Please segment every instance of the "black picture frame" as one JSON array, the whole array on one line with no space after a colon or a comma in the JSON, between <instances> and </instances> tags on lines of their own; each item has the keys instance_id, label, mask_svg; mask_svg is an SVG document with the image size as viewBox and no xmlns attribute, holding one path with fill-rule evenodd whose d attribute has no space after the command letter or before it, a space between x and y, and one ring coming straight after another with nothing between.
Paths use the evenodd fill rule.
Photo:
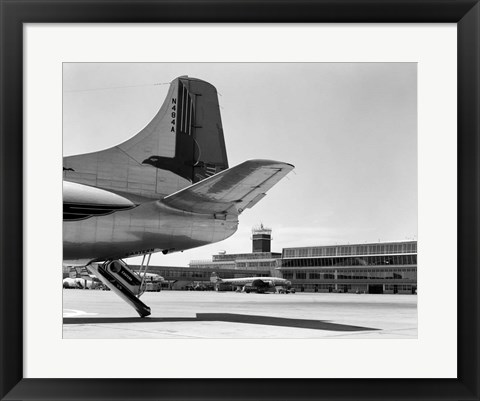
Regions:
<instances>
[{"instance_id":1,"label":"black picture frame","mask_svg":"<svg viewBox=\"0 0 480 401\"><path fill-rule=\"evenodd\" d=\"M104 0L90 1L68 0L0 0L1 26L1 58L0 213L0 264L0 399L5 400L99 400L116 399L131 400L176 399L188 400L251 399L271 400L316 399L369 399L398 400L408 399L479 400L479 394L479 234L479 184L480 160L479 135L480 9L479 0L288 0L176 0ZM458 379L452 379L157 379L23 379L23 209L23 23L85 23L219 22L234 23L244 22L261 23L361 22L376 23L457 23L458 32L458 310Z\"/></svg>"}]
</instances>

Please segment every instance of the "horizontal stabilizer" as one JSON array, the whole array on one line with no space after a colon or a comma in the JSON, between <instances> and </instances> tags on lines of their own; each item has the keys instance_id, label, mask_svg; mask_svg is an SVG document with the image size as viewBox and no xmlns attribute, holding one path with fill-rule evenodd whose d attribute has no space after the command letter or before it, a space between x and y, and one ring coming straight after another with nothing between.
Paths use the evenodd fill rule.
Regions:
<instances>
[{"instance_id":1,"label":"horizontal stabilizer","mask_svg":"<svg viewBox=\"0 0 480 401\"><path fill-rule=\"evenodd\" d=\"M236 166L220 172L208 178L164 198L163 202L167 205L181 210L198 213L240 213L245 209L251 207L264 197L266 192L284 177L295 167L291 164L269 160L250 160Z\"/></svg>"}]
</instances>

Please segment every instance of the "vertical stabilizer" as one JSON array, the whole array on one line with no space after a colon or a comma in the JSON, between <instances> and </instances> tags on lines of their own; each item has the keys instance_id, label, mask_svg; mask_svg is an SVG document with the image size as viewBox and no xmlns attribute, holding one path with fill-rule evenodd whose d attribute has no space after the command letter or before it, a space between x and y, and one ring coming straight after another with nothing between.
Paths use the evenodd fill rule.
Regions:
<instances>
[{"instance_id":1,"label":"vertical stabilizer","mask_svg":"<svg viewBox=\"0 0 480 401\"><path fill-rule=\"evenodd\" d=\"M173 82L165 103L166 109L164 115L157 124L154 118L150 131L157 130L164 135L158 136L159 144L157 154L150 155L137 145L135 138L121 145L121 148L130 154L134 154L138 150L148 157L141 162L160 169L169 170L193 183L197 182L229 167L228 166L218 101L217 90L210 84L201 80L184 77L179 77ZM130 142L134 143L130 150Z\"/></svg>"},{"instance_id":2,"label":"vertical stabilizer","mask_svg":"<svg viewBox=\"0 0 480 401\"><path fill-rule=\"evenodd\" d=\"M145 128L128 140L112 148L98 152L64 158L64 180L153 197L169 194L206 178L229 167L228 166L217 92L214 86L202 80L182 76L172 81L166 98L159 111Z\"/></svg>"}]
</instances>

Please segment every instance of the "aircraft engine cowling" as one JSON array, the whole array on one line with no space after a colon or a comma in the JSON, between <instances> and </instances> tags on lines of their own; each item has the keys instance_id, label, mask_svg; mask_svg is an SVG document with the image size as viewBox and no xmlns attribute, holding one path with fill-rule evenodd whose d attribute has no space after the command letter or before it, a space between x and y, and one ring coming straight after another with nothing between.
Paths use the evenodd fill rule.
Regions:
<instances>
[{"instance_id":1,"label":"aircraft engine cowling","mask_svg":"<svg viewBox=\"0 0 480 401\"><path fill-rule=\"evenodd\" d=\"M110 214L116 211L128 210L137 206L128 199L107 190L89 186L73 182L63 181L63 220L68 222L86 219L95 216L102 216Z\"/></svg>"},{"instance_id":2,"label":"aircraft engine cowling","mask_svg":"<svg viewBox=\"0 0 480 401\"><path fill-rule=\"evenodd\" d=\"M266 281L258 279L259 280L254 280L251 285L254 287L261 288L266 288L270 287L270 288L275 286L272 281Z\"/></svg>"}]
</instances>

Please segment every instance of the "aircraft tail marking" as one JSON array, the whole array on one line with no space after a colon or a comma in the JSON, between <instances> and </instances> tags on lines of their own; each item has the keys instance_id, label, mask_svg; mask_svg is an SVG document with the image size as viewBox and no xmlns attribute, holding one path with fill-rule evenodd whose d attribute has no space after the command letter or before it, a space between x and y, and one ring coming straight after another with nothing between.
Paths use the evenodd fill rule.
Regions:
<instances>
[{"instance_id":1,"label":"aircraft tail marking","mask_svg":"<svg viewBox=\"0 0 480 401\"><path fill-rule=\"evenodd\" d=\"M173 81L166 99L161 109L147 127L134 137L118 147L138 161L145 165L149 165L162 170L168 170L194 183L229 167L228 166L216 88L204 81L184 76L178 78Z\"/></svg>"}]
</instances>

